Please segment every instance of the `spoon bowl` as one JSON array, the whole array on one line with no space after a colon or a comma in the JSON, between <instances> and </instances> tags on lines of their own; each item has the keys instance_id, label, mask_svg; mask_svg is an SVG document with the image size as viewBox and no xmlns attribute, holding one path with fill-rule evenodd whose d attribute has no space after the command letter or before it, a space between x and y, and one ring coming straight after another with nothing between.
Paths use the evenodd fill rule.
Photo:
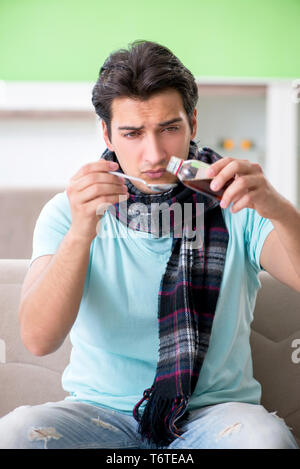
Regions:
<instances>
[{"instance_id":1,"label":"spoon bowl","mask_svg":"<svg viewBox=\"0 0 300 469\"><path fill-rule=\"evenodd\" d=\"M157 184L150 184L146 183L143 179L136 177L127 175L123 173L112 171L108 171L109 173L125 179L134 180L142 183L148 187L152 190L159 193L168 191L172 188L176 187L177 185L176 183L170 184L163 183Z\"/></svg>"}]
</instances>

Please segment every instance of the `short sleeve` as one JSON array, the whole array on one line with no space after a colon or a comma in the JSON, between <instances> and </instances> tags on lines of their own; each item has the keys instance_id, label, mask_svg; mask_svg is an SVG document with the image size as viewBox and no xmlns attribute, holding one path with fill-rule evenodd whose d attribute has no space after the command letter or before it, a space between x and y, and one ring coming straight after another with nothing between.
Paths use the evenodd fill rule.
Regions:
<instances>
[{"instance_id":1,"label":"short sleeve","mask_svg":"<svg viewBox=\"0 0 300 469\"><path fill-rule=\"evenodd\" d=\"M260 271L265 270L260 264L260 255L265 241L270 232L274 229L274 227L270 220L265 218L261 217L256 210L252 209L247 209L247 216L245 230L245 238L249 261L256 271Z\"/></svg>"},{"instance_id":2,"label":"short sleeve","mask_svg":"<svg viewBox=\"0 0 300 469\"><path fill-rule=\"evenodd\" d=\"M32 255L30 261L30 265L37 258L43 255L50 255L56 253L62 240L63 240L71 225L71 215L69 202L66 191L57 194L44 205L37 219L33 234Z\"/></svg>"}]
</instances>

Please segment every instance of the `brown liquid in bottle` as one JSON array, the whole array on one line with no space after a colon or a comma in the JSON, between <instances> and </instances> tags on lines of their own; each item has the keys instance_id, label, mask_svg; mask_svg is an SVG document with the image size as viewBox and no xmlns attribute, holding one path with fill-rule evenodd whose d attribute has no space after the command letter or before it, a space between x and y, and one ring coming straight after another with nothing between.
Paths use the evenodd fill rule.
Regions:
<instances>
[{"instance_id":1,"label":"brown liquid in bottle","mask_svg":"<svg viewBox=\"0 0 300 469\"><path fill-rule=\"evenodd\" d=\"M225 184L222 188L222 189L218 191L214 191L210 189L210 186L212 179L201 179L183 180L182 183L191 189L196 190L194 191L202 193L219 201L221 201L223 194L226 189L234 180L233 178Z\"/></svg>"}]
</instances>

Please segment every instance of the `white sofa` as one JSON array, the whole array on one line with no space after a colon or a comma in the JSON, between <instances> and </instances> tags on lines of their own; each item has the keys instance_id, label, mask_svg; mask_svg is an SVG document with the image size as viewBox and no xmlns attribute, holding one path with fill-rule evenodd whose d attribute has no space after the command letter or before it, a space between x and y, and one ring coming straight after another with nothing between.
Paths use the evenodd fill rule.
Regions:
<instances>
[{"instance_id":1,"label":"white sofa","mask_svg":"<svg viewBox=\"0 0 300 469\"><path fill-rule=\"evenodd\" d=\"M32 243L33 233L36 221L42 208L56 193L64 191L64 188L34 188L10 187L8 188L0 188L0 247L0 259L23 259L30 258L32 254Z\"/></svg>"},{"instance_id":2,"label":"white sofa","mask_svg":"<svg viewBox=\"0 0 300 469\"><path fill-rule=\"evenodd\" d=\"M251 336L254 375L262 385L262 404L270 411L277 411L277 415L285 419L300 445L300 294L292 290L274 279L264 271L260 276L262 287L258 294ZM29 259L1 259L0 264L0 313L1 317L0 328L0 416L4 415L19 405L30 404L35 404L63 399L66 395L61 386L61 373L68 362L71 348L68 337L59 350L52 354L42 357L35 357L26 350L20 339L17 314L22 283L29 264ZM293 346L298 343L299 352Z\"/></svg>"}]
</instances>

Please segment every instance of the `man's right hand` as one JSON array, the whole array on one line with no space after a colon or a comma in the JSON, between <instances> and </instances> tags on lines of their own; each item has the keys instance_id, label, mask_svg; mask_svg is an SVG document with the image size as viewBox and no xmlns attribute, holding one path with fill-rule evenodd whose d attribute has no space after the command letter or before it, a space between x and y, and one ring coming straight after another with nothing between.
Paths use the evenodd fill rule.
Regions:
<instances>
[{"instance_id":1,"label":"man's right hand","mask_svg":"<svg viewBox=\"0 0 300 469\"><path fill-rule=\"evenodd\" d=\"M108 206L119 202L129 197L128 191L123 179L117 177L108 173L108 171L115 171L119 168L119 164L102 159L101 160L84 165L79 170L70 180L66 190L69 199L72 217L72 224L70 230L75 237L85 239L90 243L96 235L96 228L98 223Z\"/></svg>"}]
</instances>

